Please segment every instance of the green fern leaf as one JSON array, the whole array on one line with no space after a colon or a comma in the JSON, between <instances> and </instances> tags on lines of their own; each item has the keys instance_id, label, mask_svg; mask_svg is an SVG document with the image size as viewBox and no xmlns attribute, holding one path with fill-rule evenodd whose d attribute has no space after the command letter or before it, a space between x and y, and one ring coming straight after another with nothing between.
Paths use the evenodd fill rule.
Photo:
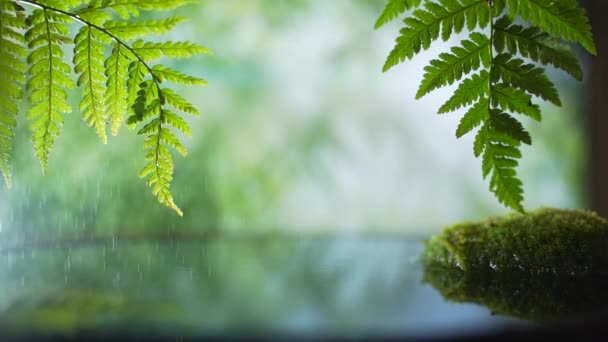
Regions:
<instances>
[{"instance_id":1,"label":"green fern leaf","mask_svg":"<svg viewBox=\"0 0 608 342\"><path fill-rule=\"evenodd\" d=\"M123 51L125 48L119 44L114 44L111 55L104 63L105 68L105 73L107 80L105 94L105 109L110 123L112 135L117 135L128 109L128 105L127 96L128 92L127 87L127 81L129 74L128 70L130 62Z\"/></svg>"},{"instance_id":2,"label":"green fern leaf","mask_svg":"<svg viewBox=\"0 0 608 342\"><path fill-rule=\"evenodd\" d=\"M444 41L466 28L471 32L468 39L464 40L449 53L443 53L424 68L425 73L416 95L418 99L441 87L460 82L453 95L439 108L438 113L442 114L469 107L459 124L455 134L459 138L479 127L474 142L474 155L482 158L482 171L485 178L490 176L490 189L502 204L523 212L523 184L517 177L516 168L521 157L520 145L532 143L530 135L519 121L511 115L522 114L541 121L540 107L531 101L536 97L559 106L561 102L556 87L547 76L544 65L550 64L565 71L578 79L582 79L582 68L572 49L565 41L578 42L591 53L596 53L588 18L576 0L455 0L428 0L423 7L408 14L404 21L405 25L384 65L384 71L428 48L433 42L441 37ZM376 24L382 25L407 10L410 4L404 1L390 1ZM489 32L478 32L477 28L485 28L490 25ZM520 56L542 65L527 63ZM524 25L513 24L518 19L524 20ZM476 73L465 79L465 75L479 69Z\"/></svg>"},{"instance_id":3,"label":"green fern leaf","mask_svg":"<svg viewBox=\"0 0 608 342\"><path fill-rule=\"evenodd\" d=\"M429 66L425 67L426 72L420 85L416 96L417 100L432 91L445 85L453 84L456 81L461 79L463 75L477 69L482 65L487 68L491 62L490 51L490 40L485 36L479 33L475 32L470 35L470 40L462 40L462 47L454 47L451 54L446 53L440 54L440 59L432 60Z\"/></svg>"},{"instance_id":4,"label":"green fern leaf","mask_svg":"<svg viewBox=\"0 0 608 342\"><path fill-rule=\"evenodd\" d=\"M152 73L160 82L169 81L177 84L190 85L199 85L204 86L208 83L203 79L184 74L178 71L170 69L161 65L155 65L152 69Z\"/></svg>"},{"instance_id":5,"label":"green fern leaf","mask_svg":"<svg viewBox=\"0 0 608 342\"><path fill-rule=\"evenodd\" d=\"M127 81L127 103L132 104L129 112L130 116L128 123L131 125L140 121L134 121L135 119L139 119L138 112L136 109L137 106L141 107L142 103L137 101L141 87L140 86L146 76L147 70L144 63L138 60L130 63L128 70L129 75ZM143 112L143 110L140 110L139 113ZM143 105L145 108L145 103Z\"/></svg>"},{"instance_id":6,"label":"green fern leaf","mask_svg":"<svg viewBox=\"0 0 608 342\"><path fill-rule=\"evenodd\" d=\"M26 42L23 36L19 31L27 28L25 20L22 14L23 10L12 1L0 1L0 73L6 78L0 84L0 172L3 176L7 187L11 186L12 180L10 163L16 126L17 122L16 118L19 112L19 102L23 96L23 87L25 83L25 73L27 68L23 60L27 55L27 51L24 46Z\"/></svg>"},{"instance_id":7,"label":"green fern leaf","mask_svg":"<svg viewBox=\"0 0 608 342\"><path fill-rule=\"evenodd\" d=\"M88 5L77 12L81 16L85 16L90 13L97 12L111 11L119 16L123 19L127 19L139 16L142 10L153 10L164 11L173 10L188 4L195 3L197 0L173 0L169 1L163 0L96 0L88 2Z\"/></svg>"},{"instance_id":8,"label":"green fern leaf","mask_svg":"<svg viewBox=\"0 0 608 342\"><path fill-rule=\"evenodd\" d=\"M519 16L525 21L529 21L535 26L556 37L560 37L568 41L577 42L581 44L589 53L596 55L596 49L589 22L584 10L580 6L577 0L507 0L511 18Z\"/></svg>"},{"instance_id":9,"label":"green fern leaf","mask_svg":"<svg viewBox=\"0 0 608 342\"><path fill-rule=\"evenodd\" d=\"M188 153L175 132L190 136L192 132L187 122L178 114L164 107L173 107L182 112L199 116L198 110L189 102L170 89L161 89L161 83L168 82L187 85L205 85L207 81L160 65L151 66L149 62L163 57L182 58L210 52L207 48L188 42L148 42L140 39L130 44L130 40L154 34L166 34L185 19L174 15L165 19L132 21L145 11L170 10L197 1L189 0L24 0L15 1L0 0L0 71L7 80L0 85L0 171L10 186L10 167L9 163L20 100L23 96L24 82L31 105L27 115L31 123L35 152L45 173L50 153L64 121L64 114L71 112L67 91L76 86L71 78L73 70L77 76L77 84L83 90L79 108L85 121L94 128L103 142L107 142L106 125L111 123L111 133L116 135L126 116L128 125L145 124L138 133L146 136L147 164L142 173L158 200L181 215L181 211L175 204L169 190L173 173L173 160L168 147L183 155ZM65 47L73 45L72 67L65 60ZM19 3L33 7L30 15ZM73 31L78 31L72 39Z\"/></svg>"},{"instance_id":10,"label":"green fern leaf","mask_svg":"<svg viewBox=\"0 0 608 342\"><path fill-rule=\"evenodd\" d=\"M488 139L488 134L486 126L488 124L484 124L477 134L474 141L474 153L475 157L477 157L481 156L485 149L486 144Z\"/></svg>"},{"instance_id":11,"label":"green fern leaf","mask_svg":"<svg viewBox=\"0 0 608 342\"><path fill-rule=\"evenodd\" d=\"M496 196L500 203L519 211L523 211L522 200L523 202L523 184L517 177L515 169L518 165L517 159L521 158L521 153L519 150L520 141L509 138L511 131L502 131L503 126L498 126L494 125L494 120L496 116L504 116L505 114L492 109L490 118L478 134L482 136L476 139L484 146L480 148L476 146L476 152L483 153L482 162L483 178L490 176L490 189Z\"/></svg>"},{"instance_id":12,"label":"green fern leaf","mask_svg":"<svg viewBox=\"0 0 608 342\"><path fill-rule=\"evenodd\" d=\"M491 90L491 99L492 105L503 110L507 110L526 115L538 121L541 121L541 113L539 107L531 102L531 96L525 93L523 90L515 88L503 83L494 85Z\"/></svg>"},{"instance_id":13,"label":"green fern leaf","mask_svg":"<svg viewBox=\"0 0 608 342\"><path fill-rule=\"evenodd\" d=\"M389 0L384 10L380 16L377 20L375 24L375 28L377 29L398 17L402 13L411 8L415 8L419 6L422 0Z\"/></svg>"},{"instance_id":14,"label":"green fern leaf","mask_svg":"<svg viewBox=\"0 0 608 342\"><path fill-rule=\"evenodd\" d=\"M153 194L157 197L158 201L174 211L182 217L183 213L175 203L170 191L170 187L173 177L173 170L174 166L172 156L167 146L173 146L180 154L185 154L186 150L173 133L163 126L163 121L165 121L165 113L158 98L158 89L153 81L142 82L139 93L138 102L143 105L143 112L140 116L144 119L154 116L156 117L146 124L138 133L147 136L144 146L148 151L145 159L147 163L140 173L140 178L148 178L148 184L152 189Z\"/></svg>"},{"instance_id":15,"label":"green fern leaf","mask_svg":"<svg viewBox=\"0 0 608 342\"><path fill-rule=\"evenodd\" d=\"M490 118L492 129L488 134L493 140L507 144L513 145L521 143L529 145L533 142L530 135L520 122L511 116L503 112L498 111L494 111Z\"/></svg>"},{"instance_id":16,"label":"green fern leaf","mask_svg":"<svg viewBox=\"0 0 608 342\"><path fill-rule=\"evenodd\" d=\"M456 90L453 95L438 111L439 115L453 111L465 106L469 105L484 96L488 96L490 91L489 78L490 76L487 70L483 70L479 73L474 75L470 78L465 79Z\"/></svg>"},{"instance_id":17,"label":"green fern leaf","mask_svg":"<svg viewBox=\"0 0 608 342\"><path fill-rule=\"evenodd\" d=\"M557 68L565 71L574 77L578 80L582 80L583 76L582 68L574 52L570 46L565 44L534 27L529 27L525 28L521 26L512 24L512 21L506 16L499 18L494 26L494 46L499 54L506 50L513 55L518 53L535 61L544 64L550 64Z\"/></svg>"},{"instance_id":18,"label":"green fern leaf","mask_svg":"<svg viewBox=\"0 0 608 342\"><path fill-rule=\"evenodd\" d=\"M89 126L94 127L103 144L107 144L106 127L106 123L108 119L106 112L105 100L107 77L105 76L104 57L104 45L103 41L107 41L107 37L100 32L88 26L83 26L74 40L75 45L73 62L75 74L79 75L77 85L83 88L83 96L79 108L82 113L83 118Z\"/></svg>"},{"instance_id":19,"label":"green fern leaf","mask_svg":"<svg viewBox=\"0 0 608 342\"><path fill-rule=\"evenodd\" d=\"M153 20L136 22L114 21L109 21L105 22L104 27L108 32L121 39L127 41L151 34L165 34L169 32L177 25L187 20L185 17L173 16L160 20Z\"/></svg>"},{"instance_id":20,"label":"green fern leaf","mask_svg":"<svg viewBox=\"0 0 608 342\"><path fill-rule=\"evenodd\" d=\"M460 33L465 27L472 31L478 26L482 28L486 27L490 21L487 0L438 0L438 2L426 1L424 9L418 9L409 17L404 20L405 27L401 29L400 34L396 41L396 45L389 55L383 68L385 72L402 61L411 58L422 50L428 49L433 41L437 40L440 36L445 41L454 33Z\"/></svg>"},{"instance_id":21,"label":"green fern leaf","mask_svg":"<svg viewBox=\"0 0 608 342\"><path fill-rule=\"evenodd\" d=\"M183 98L172 90L164 87L161 91L162 96L166 103L181 111L195 116L199 116L200 114L197 108Z\"/></svg>"},{"instance_id":22,"label":"green fern leaf","mask_svg":"<svg viewBox=\"0 0 608 342\"><path fill-rule=\"evenodd\" d=\"M200 45L189 42L164 42L160 43L138 40L133 43L133 50L143 59L147 62L151 62L164 56L170 58L189 58L195 55L210 53L210 50Z\"/></svg>"},{"instance_id":23,"label":"green fern leaf","mask_svg":"<svg viewBox=\"0 0 608 342\"><path fill-rule=\"evenodd\" d=\"M63 113L71 113L71 108L67 102L67 94L65 89L74 88L74 83L69 75L71 68L63 60L64 54L60 46L63 43L72 41L65 35L69 31L64 22L70 22L65 16L44 9L35 11L26 20L32 25L25 35L28 46L32 51L28 57L30 79L27 83L27 88L30 93L30 101L32 105L28 113L28 117L32 122L34 149L44 172L46 172L49 154L51 149L63 123Z\"/></svg>"},{"instance_id":24,"label":"green fern leaf","mask_svg":"<svg viewBox=\"0 0 608 342\"><path fill-rule=\"evenodd\" d=\"M531 64L527 64L522 60L517 58L513 59L507 54L502 54L495 57L492 79L493 83L498 83L500 80L509 85L522 90L528 93L539 97L556 105L560 106L561 102L557 90L554 85L545 74L545 70L537 67Z\"/></svg>"},{"instance_id":25,"label":"green fern leaf","mask_svg":"<svg viewBox=\"0 0 608 342\"><path fill-rule=\"evenodd\" d=\"M178 130L183 133L190 137L192 136L192 132L190 127L184 119L178 115L174 113L169 110L165 109L163 113L163 119L162 123L170 125ZM185 151L183 154L186 155Z\"/></svg>"},{"instance_id":26,"label":"green fern leaf","mask_svg":"<svg viewBox=\"0 0 608 342\"><path fill-rule=\"evenodd\" d=\"M480 125L484 122L489 118L489 99L483 99L475 104L473 107L471 107L461 120L456 132L457 139L461 137L468 133Z\"/></svg>"}]
</instances>

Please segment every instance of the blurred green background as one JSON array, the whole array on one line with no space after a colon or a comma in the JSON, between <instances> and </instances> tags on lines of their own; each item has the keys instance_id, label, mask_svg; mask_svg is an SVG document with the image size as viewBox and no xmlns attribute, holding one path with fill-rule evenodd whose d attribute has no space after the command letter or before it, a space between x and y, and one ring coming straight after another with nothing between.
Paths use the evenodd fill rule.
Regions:
<instances>
[{"instance_id":1,"label":"blurred green background","mask_svg":"<svg viewBox=\"0 0 608 342\"><path fill-rule=\"evenodd\" d=\"M207 88L180 88L176 89L200 108L202 117L190 120L194 137L185 141L190 153L187 158L176 157L173 194L186 216L180 218L157 202L137 174L144 164L143 138L125 128L105 146L100 144L93 130L87 128L76 111L70 115L51 155L48 174L43 176L30 142L28 125L22 114L15 151L13 189L0 185L0 234L7 238L23 234L51 235L58 232L113 233L130 230L188 229L229 232L292 231L300 232L369 231L424 233L438 231L448 223L507 212L488 191L488 183L482 180L480 161L473 156L471 135L457 141L454 133L462 112L439 116L433 113L454 88L447 88L418 101L413 98L426 62L463 37L436 44L431 50L383 75L381 68L399 30L398 21L375 32L372 27L384 4L384 0L325 1L321 0L209 0L182 9L177 13L192 18L165 39L194 41L212 49L215 54L187 60L165 61L167 65L206 79L211 83ZM525 185L526 206L585 207L586 197L583 188L587 149L578 97L582 85L556 71L550 71L564 102L562 109L543 104L544 119L541 124L525 121L535 143L525 148L520 173ZM76 91L72 98L75 104L79 98Z\"/></svg>"}]
</instances>

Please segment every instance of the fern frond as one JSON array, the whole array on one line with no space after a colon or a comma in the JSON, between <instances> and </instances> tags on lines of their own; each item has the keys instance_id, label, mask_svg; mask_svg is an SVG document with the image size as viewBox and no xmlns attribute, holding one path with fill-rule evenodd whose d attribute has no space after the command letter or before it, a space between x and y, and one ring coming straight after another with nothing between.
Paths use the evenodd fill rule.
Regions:
<instances>
[{"instance_id":1,"label":"fern frond","mask_svg":"<svg viewBox=\"0 0 608 342\"><path fill-rule=\"evenodd\" d=\"M23 36L19 31L27 27L23 13L23 9L11 1L0 1L0 73L6 78L0 84L0 170L8 187L12 185L11 168L10 163L16 126L17 122L16 118L19 112L19 102L23 96L23 87L25 83L25 73L27 68L23 60L27 56L27 51L24 46L26 42Z\"/></svg>"},{"instance_id":2,"label":"fern frond","mask_svg":"<svg viewBox=\"0 0 608 342\"><path fill-rule=\"evenodd\" d=\"M505 119L509 115L493 109L490 113L490 118L479 131L476 140L476 155L483 153L482 162L483 178L490 176L490 191L494 192L500 203L519 211L523 211L522 200L523 202L523 183L517 178L517 174L515 169L518 165L517 159L521 159L521 153L519 149L520 141L511 137L511 131L505 124L500 122Z\"/></svg>"},{"instance_id":3,"label":"fern frond","mask_svg":"<svg viewBox=\"0 0 608 342\"><path fill-rule=\"evenodd\" d=\"M512 18L520 17L525 21L530 21L533 25L554 36L562 38L566 40L579 43L590 53L596 55L596 49L591 30L591 26L584 10L580 5L577 0L507 0L509 11Z\"/></svg>"},{"instance_id":4,"label":"fern frond","mask_svg":"<svg viewBox=\"0 0 608 342\"><path fill-rule=\"evenodd\" d=\"M490 177L490 189L502 204L519 211L523 211L523 184L517 177L516 168L521 155L519 148L521 144L532 144L530 135L519 121L511 115L522 114L538 121L542 120L540 106L533 102L533 96L560 106L561 101L554 83L548 78L544 67L525 62L519 55L543 65L549 64L565 71L578 79L582 79L582 68L572 49L564 40L578 42L591 53L596 53L588 19L576 0L454 0L428 0L424 7L407 15L395 48L390 53L384 66L384 71L424 50L440 37L445 40L466 28L473 32L449 53L443 53L424 68L425 73L416 95L418 99L441 87L461 81L454 93L438 110L439 114L452 112L464 107L468 107L456 130L456 138L461 137L480 127L475 137L473 149L476 157L482 157L482 169L484 178ZM378 21L379 26L407 10L408 3L401 1L390 1ZM530 26L513 24L519 17ZM489 32L477 32L477 28L484 28L490 25ZM479 69L476 73L463 80L466 75Z\"/></svg>"},{"instance_id":5,"label":"fern frond","mask_svg":"<svg viewBox=\"0 0 608 342\"><path fill-rule=\"evenodd\" d=\"M377 29L398 17L402 13L411 8L415 8L419 6L422 0L389 0L382 13L375 23L375 28Z\"/></svg>"},{"instance_id":6,"label":"fern frond","mask_svg":"<svg viewBox=\"0 0 608 342\"><path fill-rule=\"evenodd\" d=\"M199 111L188 101L170 89L160 87L164 82L188 85L206 85L206 81L163 66L149 63L162 57L183 58L211 52L206 48L192 42L149 42L141 39L148 35L168 33L186 18L171 16L165 19L132 21L145 11L170 10L198 1L188 0L0 0L0 72L5 78L5 82L0 82L0 171L10 186L10 167L9 162L20 100L23 96L23 86L28 91L30 104L27 116L31 123L35 152L45 173L50 153L64 121L64 114L71 112L67 91L77 85L83 89L79 107L85 121L96 130L103 143L107 143L106 124L111 124L111 134L116 135L126 116L128 125L145 124L138 133L146 136L147 164L142 172L157 199L180 215L181 211L176 205L169 190L173 176L173 161L169 146L182 155L188 154L176 133L191 136L192 132L188 124L178 112L199 115ZM73 44L72 66L65 62L64 48ZM20 3L33 7L29 15ZM72 78L72 70L77 76L76 85ZM73 30L78 32L71 39Z\"/></svg>"},{"instance_id":7,"label":"fern frond","mask_svg":"<svg viewBox=\"0 0 608 342\"><path fill-rule=\"evenodd\" d=\"M165 113L158 98L159 96L156 84L152 81L142 82L137 101L140 105L139 108L144 112L140 114L143 119L151 117L155 117L142 128L138 133L147 136L144 146L148 151L145 159L147 163L138 176L142 178L148 178L147 184L152 188L152 193L157 197L158 201L173 210L182 217L183 213L175 203L170 191L170 187L173 177L174 163L170 152L167 146L174 146L179 153L185 154L185 149L173 133L163 126L165 119Z\"/></svg>"},{"instance_id":8,"label":"fern frond","mask_svg":"<svg viewBox=\"0 0 608 342\"><path fill-rule=\"evenodd\" d=\"M63 123L63 113L71 113L71 108L67 102L67 94L65 89L74 88L74 83L69 75L71 68L63 61L64 55L60 44L71 42L71 39L66 36L69 30L64 23L70 21L66 16L51 12L46 9L40 9L33 12L26 20L32 25L25 35L28 46L32 51L26 60L30 66L29 71L30 78L27 84L27 89L30 93L30 101L33 105L28 112L28 117L32 123L34 149L44 172L46 172L49 154L51 149Z\"/></svg>"},{"instance_id":9,"label":"fern frond","mask_svg":"<svg viewBox=\"0 0 608 342\"><path fill-rule=\"evenodd\" d=\"M506 50L510 55L520 54L542 64L550 64L557 68L563 70L574 77L578 80L582 80L583 76L582 68L574 52L570 46L564 43L535 27L524 27L514 24L506 15L497 20L494 26L494 47L498 53L502 53Z\"/></svg>"},{"instance_id":10,"label":"fern frond","mask_svg":"<svg viewBox=\"0 0 608 342\"><path fill-rule=\"evenodd\" d=\"M105 75L107 80L104 98L105 98L105 108L110 124L111 135L117 135L128 109L127 93L128 95L127 85L128 73L130 61L125 54L125 48L121 45L117 43L113 46L111 56L104 62L105 70Z\"/></svg>"},{"instance_id":11,"label":"fern frond","mask_svg":"<svg viewBox=\"0 0 608 342\"><path fill-rule=\"evenodd\" d=\"M383 68L385 72L402 61L409 59L422 50L428 49L433 41L438 40L440 35L445 42L454 33L459 33L465 28L472 30L479 26L481 28L487 27L490 21L487 0L437 0L435 1L426 1L424 9L419 9L413 12L412 16L408 17L404 20L405 26L401 30L395 46L388 56Z\"/></svg>"},{"instance_id":12,"label":"fern frond","mask_svg":"<svg viewBox=\"0 0 608 342\"><path fill-rule=\"evenodd\" d=\"M491 63L491 54L489 49L490 41L487 37L480 33L474 32L469 36L470 40L463 40L460 47L454 47L451 54L446 53L440 54L440 59L432 60L429 66L425 67L425 74L417 92L416 96L417 100L432 91L445 85L453 84L455 81L459 80L466 74L483 66L486 67Z\"/></svg>"},{"instance_id":13,"label":"fern frond","mask_svg":"<svg viewBox=\"0 0 608 342\"><path fill-rule=\"evenodd\" d=\"M151 62L164 56L170 58L189 58L201 54L207 54L211 52L209 49L194 43L188 42L164 42L160 43L139 40L134 42L132 48L141 58L147 62Z\"/></svg>"},{"instance_id":14,"label":"fern frond","mask_svg":"<svg viewBox=\"0 0 608 342\"><path fill-rule=\"evenodd\" d=\"M104 41L107 41L107 36L101 32L88 26L83 26L75 38L74 58L73 59L75 73L79 76L77 85L83 88L83 96L79 108L82 113L83 118L89 126L94 127L103 144L107 143L106 129L107 115L105 103L106 86L107 80L105 75L104 58Z\"/></svg>"}]
</instances>

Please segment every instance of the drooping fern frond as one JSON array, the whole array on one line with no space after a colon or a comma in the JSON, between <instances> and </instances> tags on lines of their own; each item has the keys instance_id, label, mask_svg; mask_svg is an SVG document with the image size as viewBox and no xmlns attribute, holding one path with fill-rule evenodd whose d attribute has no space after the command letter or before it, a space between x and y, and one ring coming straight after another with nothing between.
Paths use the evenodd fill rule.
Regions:
<instances>
[{"instance_id":1,"label":"drooping fern frond","mask_svg":"<svg viewBox=\"0 0 608 342\"><path fill-rule=\"evenodd\" d=\"M26 42L23 36L19 31L23 30L27 27L25 22L24 9L11 1L1 0L0 5L0 74L4 75L4 79L0 84L0 171L3 175L7 185L11 186L11 170L10 163L14 134L16 126L16 117L19 111L19 103L23 95L23 87L26 80L25 75L27 68L23 60L27 56L27 51L24 46Z\"/></svg>"},{"instance_id":2,"label":"drooping fern frond","mask_svg":"<svg viewBox=\"0 0 608 342\"><path fill-rule=\"evenodd\" d=\"M78 108L85 122L94 129L103 143L107 142L106 127L109 123L112 135L116 135L123 124L135 125L144 124L138 133L146 136L146 165L139 176L148 179L148 184L159 201L181 215L181 211L175 203L170 190L174 165L169 146L184 156L187 152L174 130L190 136L192 131L180 113L199 115L198 111L192 104L172 90L160 86L168 82L186 85L206 85L202 79L153 63L162 58L187 58L210 52L207 48L190 42L151 42L144 39L150 34L166 34L186 19L176 16L155 20L137 20L142 12L156 10L171 10L192 2L191 0L0 0L0 70L9 80L0 85L0 171L10 185L10 157L19 104L25 83L31 105L27 115L32 123L34 150L46 172L50 152L60 131L65 114L71 113L67 91L77 85L83 92ZM65 49L72 47L74 52L71 63L65 59ZM27 5L32 8L28 12L22 5ZM71 78L76 74L77 84Z\"/></svg>"},{"instance_id":3,"label":"drooping fern frond","mask_svg":"<svg viewBox=\"0 0 608 342\"><path fill-rule=\"evenodd\" d=\"M584 11L576 0L426 0L423 7L407 15L394 49L390 53L384 66L384 71L428 48L440 36L444 41L467 28L470 32L469 38L462 41L460 46L453 47L450 53L443 53L425 68L425 74L416 95L417 100L438 88L459 82L454 94L438 109L439 115L465 108L465 112L456 131L457 139L477 129L474 145L474 155L482 158L482 173L484 178L489 177L490 189L502 204L519 211L523 211L523 184L517 176L516 169L522 156L520 150L521 144L531 144L532 139L517 117L523 115L540 122L542 116L540 106L534 103L537 98L559 106L561 102L556 87L546 74L545 66L550 65L563 70L577 79L582 79L582 68L571 47L566 42L580 43L589 53L596 53L589 22ZM389 1L387 8L380 18L378 23L383 23L406 11L411 4L403 1ZM522 21L523 25L513 23L518 19Z\"/></svg>"}]
</instances>

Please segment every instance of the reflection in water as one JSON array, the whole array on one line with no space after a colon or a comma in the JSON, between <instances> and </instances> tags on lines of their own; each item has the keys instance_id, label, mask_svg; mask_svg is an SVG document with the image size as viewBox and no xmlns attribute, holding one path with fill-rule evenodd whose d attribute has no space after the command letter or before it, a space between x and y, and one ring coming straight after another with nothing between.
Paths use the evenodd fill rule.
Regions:
<instances>
[{"instance_id":1,"label":"reflection in water","mask_svg":"<svg viewBox=\"0 0 608 342\"><path fill-rule=\"evenodd\" d=\"M457 302L468 302L477 303L488 307L492 312L518 318L544 322L571 317L575 315L593 313L608 308L608 275L561 276L554 274L532 274L524 272L499 271L481 272L467 271L454 267L440 267L436 265L425 268L424 280L440 291L447 300Z\"/></svg>"},{"instance_id":2,"label":"reflection in water","mask_svg":"<svg viewBox=\"0 0 608 342\"><path fill-rule=\"evenodd\" d=\"M0 249L0 331L45 331L67 333L82 329L138 329L155 330L159 333L175 331L197 333L251 332L388 333L437 334L502 326L513 321L491 315L480 306L447 306L433 289L421 283L422 269L415 261L422 250L421 240L402 237L291 237L231 238L227 237L189 238L184 235L177 238L171 237L164 240L135 238L82 239L66 240L62 243L40 242L26 246Z\"/></svg>"}]
</instances>

